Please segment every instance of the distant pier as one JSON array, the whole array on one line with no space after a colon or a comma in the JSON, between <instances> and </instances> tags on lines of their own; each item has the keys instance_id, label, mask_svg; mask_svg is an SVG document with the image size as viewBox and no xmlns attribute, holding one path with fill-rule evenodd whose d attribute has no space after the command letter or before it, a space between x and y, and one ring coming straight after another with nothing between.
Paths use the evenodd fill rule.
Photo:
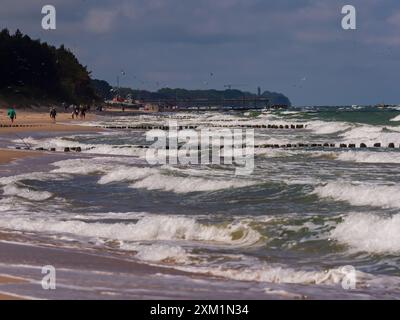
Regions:
<instances>
[{"instance_id":1,"label":"distant pier","mask_svg":"<svg viewBox=\"0 0 400 320\"><path fill-rule=\"evenodd\" d=\"M232 99L212 99L214 98L202 99L176 98L177 99L138 99L133 102L107 101L106 104L112 106L118 106L125 109L129 109L138 110L147 106L151 106L150 111L162 112L169 111L215 111L238 110L260 110L274 108L270 105L270 101L268 98L260 97L244 97L240 98Z\"/></svg>"}]
</instances>

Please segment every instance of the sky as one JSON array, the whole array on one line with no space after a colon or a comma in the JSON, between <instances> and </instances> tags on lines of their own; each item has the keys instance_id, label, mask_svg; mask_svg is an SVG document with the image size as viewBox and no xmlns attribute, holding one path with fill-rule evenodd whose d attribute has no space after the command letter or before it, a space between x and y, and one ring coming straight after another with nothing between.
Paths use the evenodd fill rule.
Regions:
<instances>
[{"instance_id":1,"label":"sky","mask_svg":"<svg viewBox=\"0 0 400 320\"><path fill-rule=\"evenodd\" d=\"M222 89L228 84L237 89L256 92L259 85L264 90L280 92L288 96L294 105L342 105L387 103L400 104L400 0L150 0L2 0L0 8L0 27L14 31L18 28L32 37L56 45L64 44L76 54L79 60L91 70L94 78L107 80L111 85L116 85L118 74L120 78L120 85L137 89L157 90L162 87L197 89ZM43 30L41 26L41 8L47 4L53 4L57 11L57 30ZM342 6L351 4L357 9L357 30L342 30Z\"/></svg>"}]
</instances>

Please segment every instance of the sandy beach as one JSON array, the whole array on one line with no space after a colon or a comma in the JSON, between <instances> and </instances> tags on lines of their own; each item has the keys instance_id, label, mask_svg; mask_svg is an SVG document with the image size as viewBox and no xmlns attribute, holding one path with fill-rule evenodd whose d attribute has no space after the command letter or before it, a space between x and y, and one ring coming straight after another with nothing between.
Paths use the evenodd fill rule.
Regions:
<instances>
[{"instance_id":1,"label":"sandy beach","mask_svg":"<svg viewBox=\"0 0 400 320\"><path fill-rule=\"evenodd\" d=\"M87 113L85 120L72 119L70 113L60 112L57 115L57 121L55 124L50 118L46 108L42 108L37 110L17 110L17 119L12 123L7 117L7 109L0 109L0 135L6 133L37 132L45 131L54 132L97 131L100 129L88 126L76 125L81 121L89 121L93 120L97 117L93 114Z\"/></svg>"},{"instance_id":2,"label":"sandy beach","mask_svg":"<svg viewBox=\"0 0 400 320\"><path fill-rule=\"evenodd\" d=\"M60 112L57 117L57 122L53 123L49 116L46 108L41 108L37 110L17 110L17 119L12 123L7 117L7 109L0 109L0 136L5 135L33 133L40 133L63 132L67 133L80 132L93 132L100 131L101 129L89 126L78 125L74 124L82 120L72 119L70 113ZM0 164L4 164L11 161L27 157L36 157L44 154L43 153L32 151L11 150L9 149L0 148ZM81 121L91 121L97 117L93 114L87 114L86 119Z\"/></svg>"}]
</instances>

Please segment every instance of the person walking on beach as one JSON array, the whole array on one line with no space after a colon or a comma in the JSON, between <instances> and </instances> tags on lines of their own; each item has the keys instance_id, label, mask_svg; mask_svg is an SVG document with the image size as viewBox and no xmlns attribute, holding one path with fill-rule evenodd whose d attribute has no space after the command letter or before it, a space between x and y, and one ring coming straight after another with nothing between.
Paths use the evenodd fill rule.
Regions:
<instances>
[{"instance_id":1,"label":"person walking on beach","mask_svg":"<svg viewBox=\"0 0 400 320\"><path fill-rule=\"evenodd\" d=\"M78 118L79 110L79 106L74 106L73 109L72 115L72 119L77 118Z\"/></svg>"},{"instance_id":2,"label":"person walking on beach","mask_svg":"<svg viewBox=\"0 0 400 320\"><path fill-rule=\"evenodd\" d=\"M80 117L82 119L80 120L85 119L86 112L86 108L85 106L81 106L80 111Z\"/></svg>"},{"instance_id":3,"label":"person walking on beach","mask_svg":"<svg viewBox=\"0 0 400 320\"><path fill-rule=\"evenodd\" d=\"M50 117L53 121L54 123L56 122L56 118L57 112L55 108L56 107L52 107L50 111Z\"/></svg>"},{"instance_id":4,"label":"person walking on beach","mask_svg":"<svg viewBox=\"0 0 400 320\"><path fill-rule=\"evenodd\" d=\"M16 120L16 112L14 107L10 107L12 108L9 108L7 114L13 124L14 120Z\"/></svg>"}]
</instances>

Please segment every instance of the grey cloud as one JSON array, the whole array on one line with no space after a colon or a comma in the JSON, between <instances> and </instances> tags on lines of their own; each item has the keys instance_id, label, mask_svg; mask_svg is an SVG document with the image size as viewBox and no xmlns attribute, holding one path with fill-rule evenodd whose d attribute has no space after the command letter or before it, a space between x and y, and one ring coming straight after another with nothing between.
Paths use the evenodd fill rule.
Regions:
<instances>
[{"instance_id":1,"label":"grey cloud","mask_svg":"<svg viewBox=\"0 0 400 320\"><path fill-rule=\"evenodd\" d=\"M124 84L139 87L151 86L157 81L171 85L194 88L204 86L205 80L211 86L222 88L224 83L244 83L253 91L259 84L265 89L284 92L297 104L334 104L373 103L382 102L382 96L388 102L400 102L400 92L396 89L398 61L397 56L400 52L400 5L398 0L351 0L358 12L358 30L344 32L340 27L341 14L339 9L349 1L335 0L206 0L193 1L171 0L68 0L53 0L58 16L58 29L50 33L40 29L40 8L48 1L32 0L3 0L0 9L1 26L14 30L19 28L33 37L57 44L66 43L97 76L115 83L116 73L122 68L127 70ZM294 87L295 82L307 75L302 88ZM206 78L211 70L215 75L214 79Z\"/></svg>"}]
</instances>

